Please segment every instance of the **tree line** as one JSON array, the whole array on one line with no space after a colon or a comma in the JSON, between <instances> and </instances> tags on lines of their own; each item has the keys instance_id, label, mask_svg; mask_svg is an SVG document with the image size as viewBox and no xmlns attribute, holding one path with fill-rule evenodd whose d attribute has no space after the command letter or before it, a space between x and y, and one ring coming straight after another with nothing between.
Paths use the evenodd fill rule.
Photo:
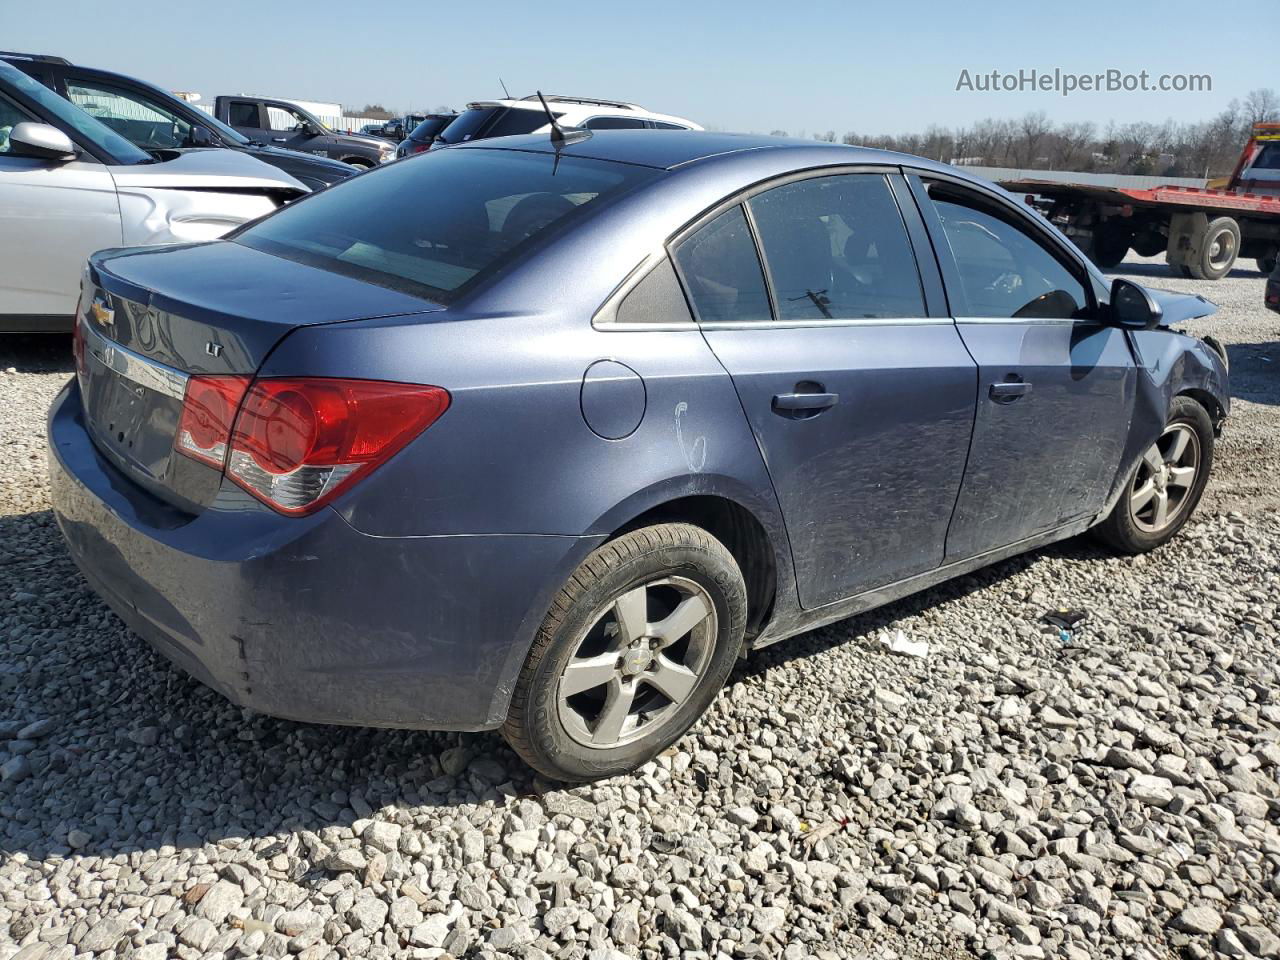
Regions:
<instances>
[{"instance_id":1,"label":"tree line","mask_svg":"<svg viewBox=\"0 0 1280 960\"><path fill-rule=\"evenodd\" d=\"M1169 119L1161 123L1142 121L1101 126L1091 122L1053 123L1044 111L1029 113L1018 119L985 119L966 127L929 126L922 133L867 135L851 131L839 138L845 143L899 151L955 164L1174 177L1213 178L1230 174L1254 123L1280 121L1280 96L1272 89L1256 89L1241 100L1233 99L1219 115L1205 121L1181 123ZM836 142L838 133L832 130L813 135L816 140ZM775 130L773 134L785 136L787 131Z\"/></svg>"}]
</instances>

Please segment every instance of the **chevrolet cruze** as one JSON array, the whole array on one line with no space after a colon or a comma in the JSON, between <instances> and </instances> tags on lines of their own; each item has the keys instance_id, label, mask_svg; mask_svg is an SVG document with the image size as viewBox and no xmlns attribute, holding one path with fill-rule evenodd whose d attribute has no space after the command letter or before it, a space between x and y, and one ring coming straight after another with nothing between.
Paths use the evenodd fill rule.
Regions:
<instances>
[{"instance_id":1,"label":"chevrolet cruze","mask_svg":"<svg viewBox=\"0 0 1280 960\"><path fill-rule=\"evenodd\" d=\"M1216 345L1177 329L1214 310L1207 302L1104 277L1049 223L993 186L923 159L845 146L702 132L553 133L433 150L303 199L216 242L98 253L85 269L76 338L77 374L56 400L48 422L55 513L70 550L90 583L130 626L178 664L237 703L272 714L318 722L502 732L527 763L555 778L580 781L632 770L696 722L742 654L1015 554L1092 529L1121 552L1151 551L1177 533L1199 501L1228 408L1225 360Z\"/></svg>"}]
</instances>

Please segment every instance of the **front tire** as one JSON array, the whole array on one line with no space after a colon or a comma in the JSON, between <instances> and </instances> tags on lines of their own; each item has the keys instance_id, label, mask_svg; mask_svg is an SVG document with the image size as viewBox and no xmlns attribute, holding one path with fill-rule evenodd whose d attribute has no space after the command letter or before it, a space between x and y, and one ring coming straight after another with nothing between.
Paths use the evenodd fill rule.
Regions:
<instances>
[{"instance_id":1,"label":"front tire","mask_svg":"<svg viewBox=\"0 0 1280 960\"><path fill-rule=\"evenodd\" d=\"M1205 280L1217 280L1227 275L1233 266L1239 251L1241 242L1241 233L1238 223L1230 217L1221 217L1210 222L1201 241L1199 258L1189 265L1193 278Z\"/></svg>"},{"instance_id":2,"label":"front tire","mask_svg":"<svg viewBox=\"0 0 1280 960\"><path fill-rule=\"evenodd\" d=\"M1188 520L1200 500L1211 471L1214 451L1214 433L1211 419L1204 407L1189 397L1174 397L1168 422L1157 441L1149 448L1129 476L1121 496L1109 515L1095 530L1100 539L1119 551L1132 554L1148 552L1170 540Z\"/></svg>"},{"instance_id":3,"label":"front tire","mask_svg":"<svg viewBox=\"0 0 1280 960\"><path fill-rule=\"evenodd\" d=\"M535 770L557 780L583 782L629 772L647 762L686 732L710 704L728 676L741 649L746 620L746 591L741 571L725 547L703 529L688 524L672 523L641 528L600 546L573 573L555 599L521 671L502 732L514 750Z\"/></svg>"}]
</instances>

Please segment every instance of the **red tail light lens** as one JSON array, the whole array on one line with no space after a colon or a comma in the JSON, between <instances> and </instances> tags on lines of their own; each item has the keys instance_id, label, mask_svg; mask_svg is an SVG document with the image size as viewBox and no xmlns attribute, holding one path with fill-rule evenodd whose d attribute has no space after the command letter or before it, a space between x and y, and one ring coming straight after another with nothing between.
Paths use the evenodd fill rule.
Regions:
<instances>
[{"instance_id":1,"label":"red tail light lens","mask_svg":"<svg viewBox=\"0 0 1280 960\"><path fill-rule=\"evenodd\" d=\"M222 470L225 463L232 425L251 378L247 376L193 376L188 380L184 397L183 408L175 441L175 446L179 453Z\"/></svg>"},{"instance_id":2,"label":"red tail light lens","mask_svg":"<svg viewBox=\"0 0 1280 960\"><path fill-rule=\"evenodd\" d=\"M411 154L417 154L422 152L426 152L429 148L429 144L425 143L415 143L410 146L408 153Z\"/></svg>"},{"instance_id":3,"label":"red tail light lens","mask_svg":"<svg viewBox=\"0 0 1280 960\"><path fill-rule=\"evenodd\" d=\"M229 477L265 503L285 514L298 515L312 512L395 454L443 414L451 402L448 392L440 387L376 381L317 378L273 378L256 381L248 391L232 432L226 470Z\"/></svg>"},{"instance_id":4,"label":"red tail light lens","mask_svg":"<svg viewBox=\"0 0 1280 960\"><path fill-rule=\"evenodd\" d=\"M82 321L77 317L73 330L73 354L77 376L82 379L86 375L85 345L82 325Z\"/></svg>"}]
</instances>

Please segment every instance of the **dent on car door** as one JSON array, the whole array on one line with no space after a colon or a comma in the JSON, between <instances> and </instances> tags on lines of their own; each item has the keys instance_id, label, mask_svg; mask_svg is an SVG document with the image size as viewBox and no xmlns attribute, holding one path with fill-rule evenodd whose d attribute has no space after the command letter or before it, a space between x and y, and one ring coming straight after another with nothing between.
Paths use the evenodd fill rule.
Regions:
<instances>
[{"instance_id":1,"label":"dent on car door","mask_svg":"<svg viewBox=\"0 0 1280 960\"><path fill-rule=\"evenodd\" d=\"M1133 406L1136 369L1124 331L1104 324L1084 267L1029 217L969 188L942 180L913 183L935 240L957 328L979 368L979 394L968 466L947 540L946 559L960 561L1100 512L1121 460Z\"/></svg>"},{"instance_id":2,"label":"dent on car door","mask_svg":"<svg viewBox=\"0 0 1280 960\"><path fill-rule=\"evenodd\" d=\"M74 315L80 274L87 256L96 250L121 244L121 224L114 182L104 165L91 159L63 161L18 156L8 137L14 126L25 121L41 122L0 94L0 318L7 317L11 327L19 318L69 318Z\"/></svg>"},{"instance_id":3,"label":"dent on car door","mask_svg":"<svg viewBox=\"0 0 1280 960\"><path fill-rule=\"evenodd\" d=\"M940 302L932 312L924 295L919 267L889 178L881 173L842 173L799 180L770 188L727 210L678 243L674 256L709 345L729 372L774 484L790 539L801 605L818 607L938 567L969 444L974 404L975 367ZM752 234L759 236L765 272Z\"/></svg>"}]
</instances>

